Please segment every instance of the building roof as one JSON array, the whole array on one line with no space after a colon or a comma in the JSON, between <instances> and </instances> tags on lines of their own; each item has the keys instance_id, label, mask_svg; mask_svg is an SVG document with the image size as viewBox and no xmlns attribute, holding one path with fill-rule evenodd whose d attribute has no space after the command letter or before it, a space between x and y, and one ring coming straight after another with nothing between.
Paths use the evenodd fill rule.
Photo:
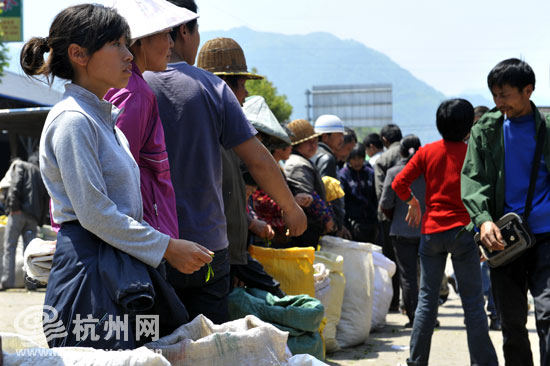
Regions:
<instances>
[{"instance_id":1,"label":"building roof","mask_svg":"<svg viewBox=\"0 0 550 366\"><path fill-rule=\"evenodd\" d=\"M63 93L51 88L46 84L36 80L18 74L4 69L4 76L0 78L0 98L5 98L17 100L36 105L47 106L52 106L56 103L61 100Z\"/></svg>"},{"instance_id":2,"label":"building roof","mask_svg":"<svg viewBox=\"0 0 550 366\"><path fill-rule=\"evenodd\" d=\"M52 107L36 107L34 108L2 109L0 109L0 130L6 130L19 135L39 138L48 113Z\"/></svg>"}]
</instances>

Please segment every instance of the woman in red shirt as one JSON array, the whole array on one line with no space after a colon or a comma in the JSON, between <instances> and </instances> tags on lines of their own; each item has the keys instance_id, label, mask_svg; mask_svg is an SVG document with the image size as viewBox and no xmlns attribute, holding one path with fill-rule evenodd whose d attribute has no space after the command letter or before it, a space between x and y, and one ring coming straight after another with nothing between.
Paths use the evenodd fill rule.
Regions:
<instances>
[{"instance_id":1,"label":"woman in red shirt","mask_svg":"<svg viewBox=\"0 0 550 366\"><path fill-rule=\"evenodd\" d=\"M471 365L498 365L497 357L488 333L488 327L482 291L478 249L471 234L467 232L459 233L470 222L470 218L461 200L460 183L460 175L467 149L465 141L473 124L474 114L472 105L464 99L452 99L442 103L437 110L437 127L443 139L421 147L394 180L392 187L399 197L410 205L406 219L410 226L419 226L421 219L420 205L410 189L411 183L422 174L426 182L426 207L421 228L421 241L419 251L421 267L421 281L419 299L410 340L410 355L407 365L427 365L433 331L436 322L440 284L442 279L448 254L450 253L459 288L464 311Z\"/></svg>"}]
</instances>

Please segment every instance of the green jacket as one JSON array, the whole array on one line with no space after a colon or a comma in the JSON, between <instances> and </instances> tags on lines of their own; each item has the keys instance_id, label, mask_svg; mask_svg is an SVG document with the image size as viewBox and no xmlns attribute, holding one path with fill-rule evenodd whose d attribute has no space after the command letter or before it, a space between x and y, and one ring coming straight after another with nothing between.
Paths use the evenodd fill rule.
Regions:
<instances>
[{"instance_id":1,"label":"green jacket","mask_svg":"<svg viewBox=\"0 0 550 366\"><path fill-rule=\"evenodd\" d=\"M484 221L495 221L503 215L505 195L504 178L504 150L503 127L503 114L495 108L488 112L473 126L469 140L467 154L463 165L461 179L461 192L462 200L473 222L467 229L473 229L473 225L479 228ZM531 102L532 109L535 115L536 132L544 118L546 122L546 131L547 135L544 145L543 152L547 167L550 172L550 117L540 113L536 106ZM535 138L532 143L536 144ZM530 164L533 162L525 162Z\"/></svg>"}]
</instances>

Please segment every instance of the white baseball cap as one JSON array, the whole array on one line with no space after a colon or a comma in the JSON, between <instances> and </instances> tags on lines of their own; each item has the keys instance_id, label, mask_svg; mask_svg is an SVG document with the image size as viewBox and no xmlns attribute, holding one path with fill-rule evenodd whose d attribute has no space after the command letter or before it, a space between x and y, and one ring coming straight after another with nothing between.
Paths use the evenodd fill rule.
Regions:
<instances>
[{"instance_id":1,"label":"white baseball cap","mask_svg":"<svg viewBox=\"0 0 550 366\"><path fill-rule=\"evenodd\" d=\"M338 117L334 115L326 115L322 115L318 117L314 125L314 129L316 133L324 134L325 133L345 133L344 125L343 121Z\"/></svg>"},{"instance_id":2,"label":"white baseball cap","mask_svg":"<svg viewBox=\"0 0 550 366\"><path fill-rule=\"evenodd\" d=\"M118 13L124 17L130 27L131 37L131 43L141 38L165 31L198 18L197 14L185 8L179 7L165 0L105 0L101 2L106 6L114 8Z\"/></svg>"}]
</instances>

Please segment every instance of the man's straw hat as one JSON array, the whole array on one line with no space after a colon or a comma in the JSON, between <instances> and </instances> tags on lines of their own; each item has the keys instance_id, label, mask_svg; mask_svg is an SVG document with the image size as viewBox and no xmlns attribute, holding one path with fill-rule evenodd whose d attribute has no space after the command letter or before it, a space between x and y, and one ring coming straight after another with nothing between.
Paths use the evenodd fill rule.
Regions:
<instances>
[{"instance_id":1,"label":"man's straw hat","mask_svg":"<svg viewBox=\"0 0 550 366\"><path fill-rule=\"evenodd\" d=\"M263 79L263 76L248 72L245 57L242 49L237 42L230 38L222 38L220 37L207 41L200 50L198 57L197 66L213 73L219 76L233 75L246 77L248 79Z\"/></svg>"},{"instance_id":2,"label":"man's straw hat","mask_svg":"<svg viewBox=\"0 0 550 366\"><path fill-rule=\"evenodd\" d=\"M290 122L287 126L292 132L294 135L291 139L293 146L301 143L321 135L320 133L315 133L313 126L306 120L302 119L298 119Z\"/></svg>"}]
</instances>

